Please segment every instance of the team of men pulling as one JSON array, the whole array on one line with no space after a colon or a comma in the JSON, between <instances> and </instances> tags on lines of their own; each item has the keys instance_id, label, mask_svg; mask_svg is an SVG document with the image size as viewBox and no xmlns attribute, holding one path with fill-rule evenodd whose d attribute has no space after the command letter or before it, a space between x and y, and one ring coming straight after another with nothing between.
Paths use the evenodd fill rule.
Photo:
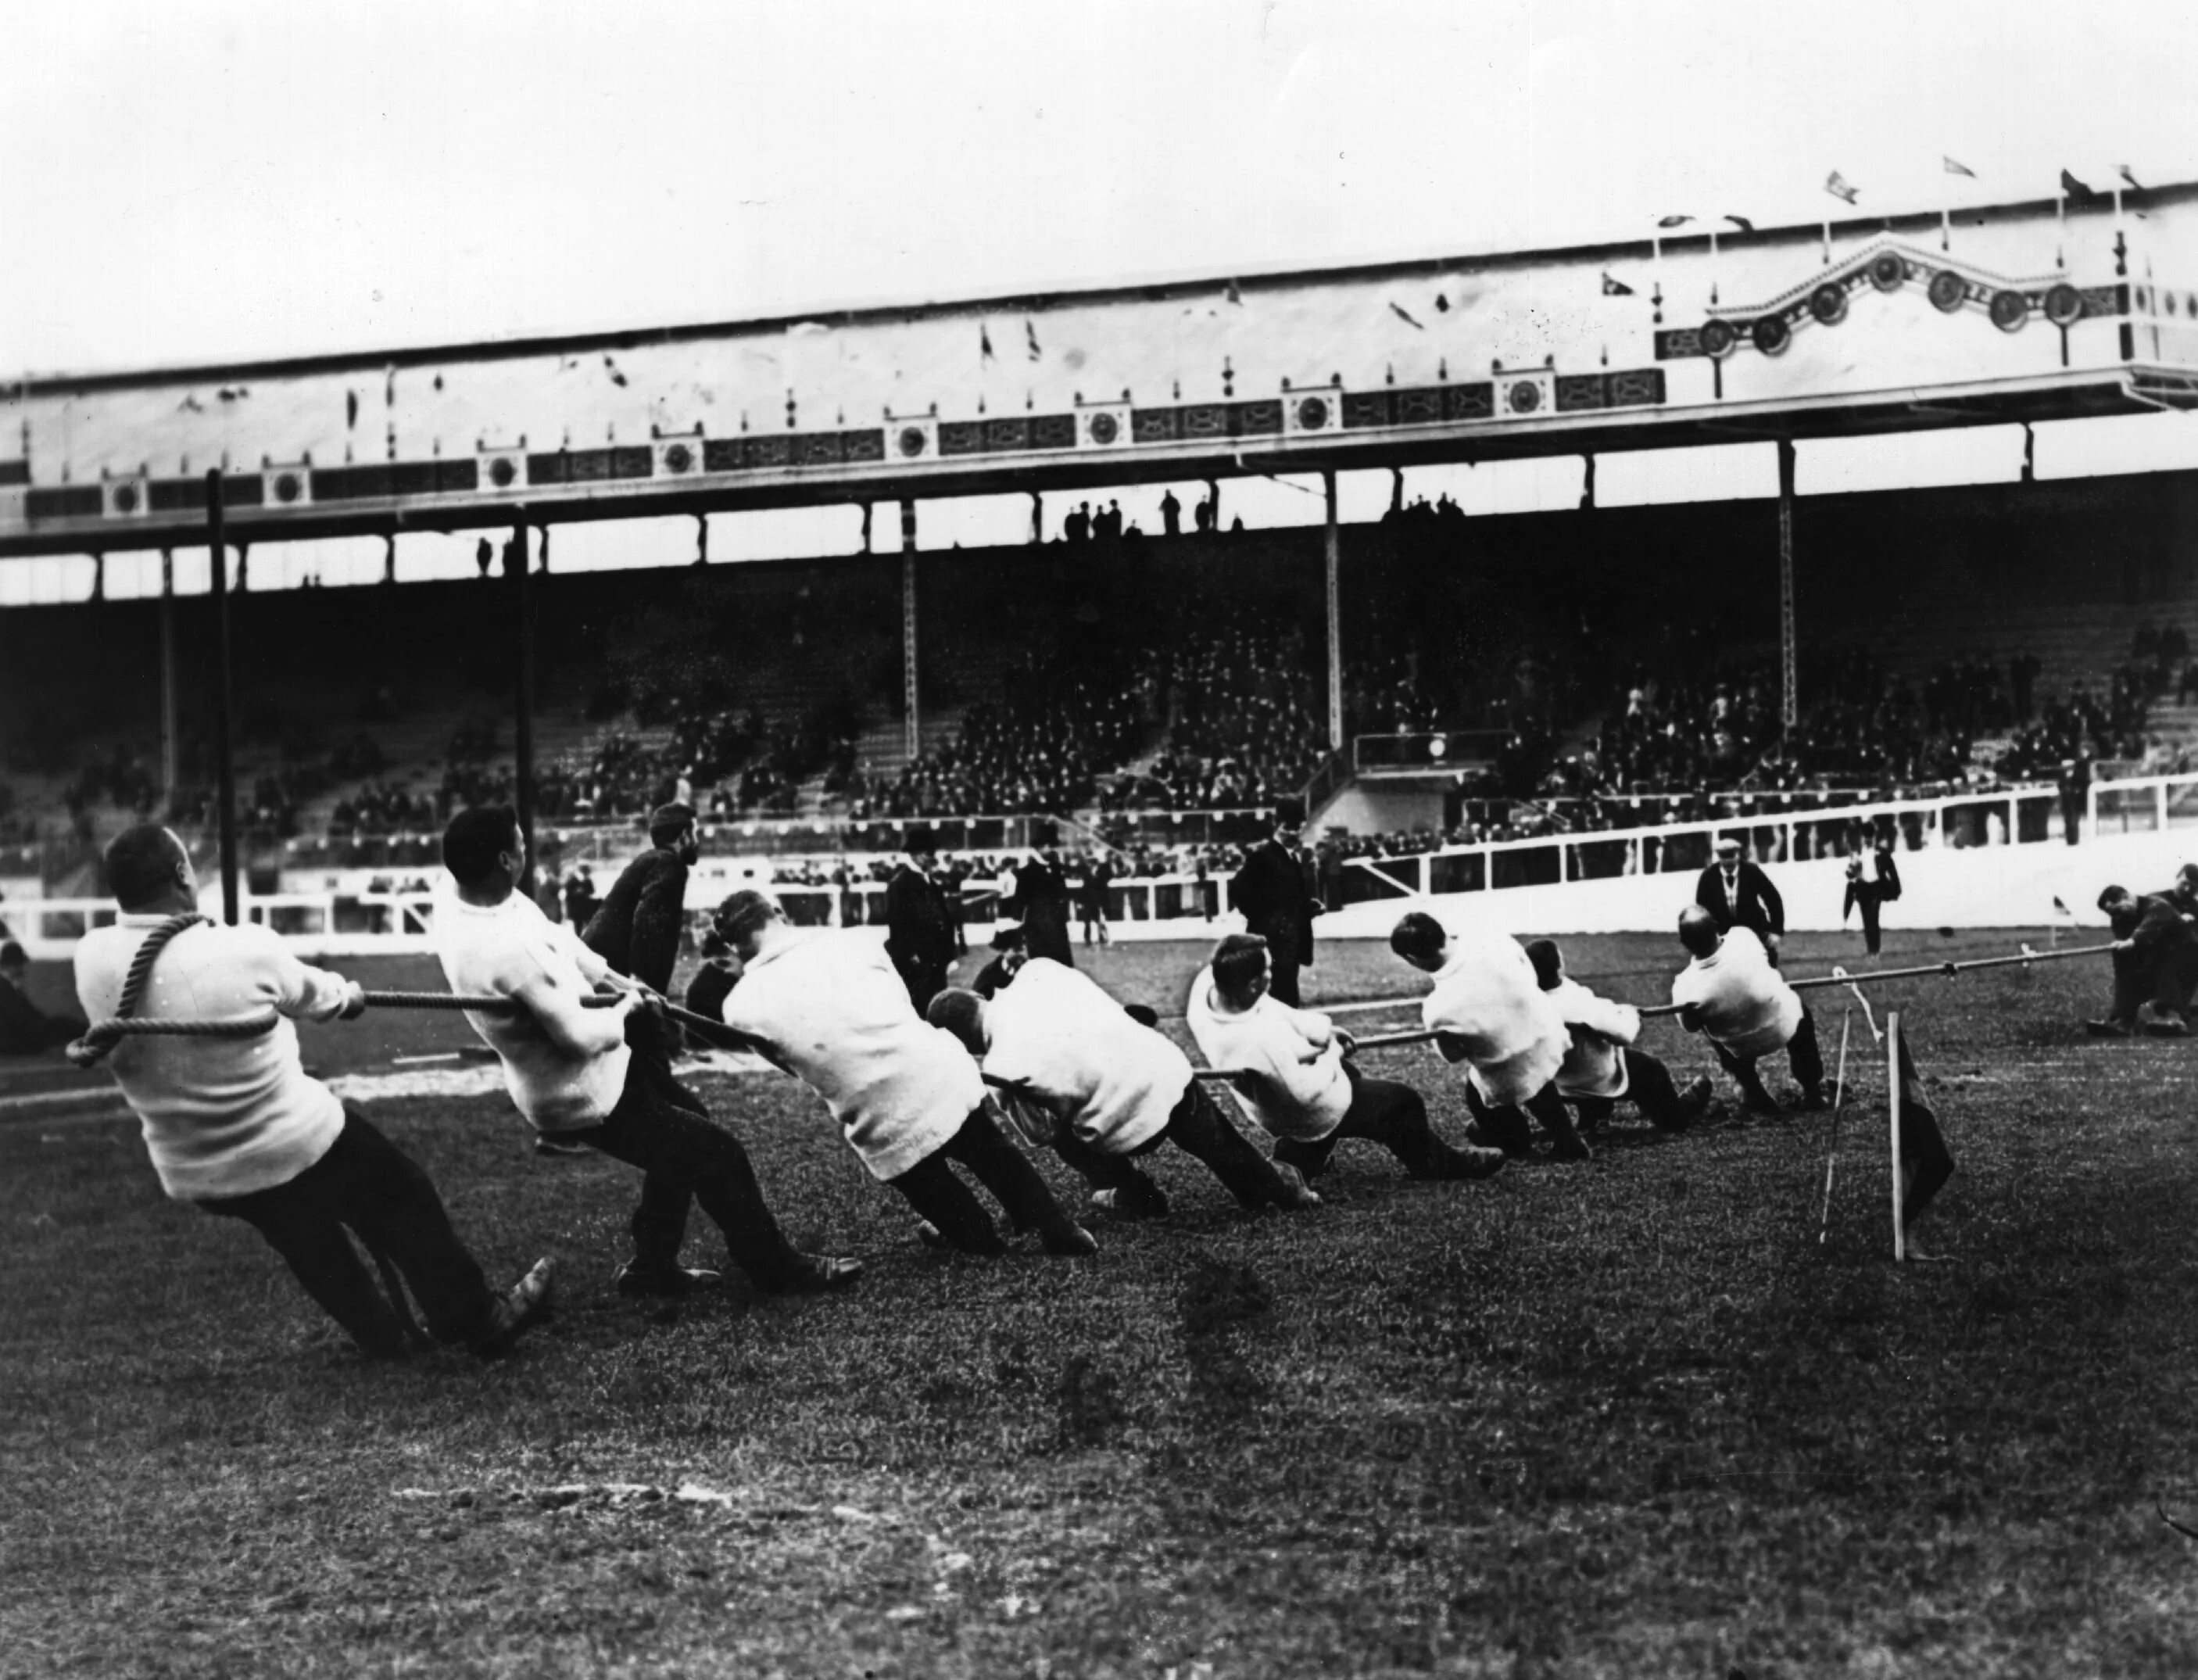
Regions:
<instances>
[{"instance_id":1,"label":"team of men pulling","mask_svg":"<svg viewBox=\"0 0 2198 1680\"><path fill-rule=\"evenodd\" d=\"M712 986L731 1042L754 1050L817 1092L868 1171L908 1201L926 1244L990 1255L1026 1230L1052 1255L1088 1255L1098 1247L1000 1124L1001 1113L1086 1180L1093 1204L1127 1220L1166 1215L1168 1197L1140 1166L1166 1143L1204 1165L1247 1210L1316 1208L1317 1180L1342 1139L1380 1143L1414 1180L1483 1178L1533 1151L1538 1125L1559 1160L1588 1160L1590 1136L1622 1099L1661 1130L1684 1131L1708 1104L1707 1077L1679 1090L1665 1064L1637 1046L1641 1014L1568 979L1553 941L1451 937L1427 913L1405 914L1391 935L1392 951L1432 979L1421 1014L1443 1060L1462 1068L1471 1122L1460 1142L1440 1136L1418 1090L1359 1069L1351 1033L1284 997L1310 947L1311 908L1288 900L1253 919L1283 927L1282 958L1260 932L1224 936L1192 985L1186 1016L1192 1038L1274 1148L1263 1154L1233 1121L1149 1010L1109 997L1059 951L1008 950L968 989L943 985L946 964L851 930L796 929L766 894L744 890L718 907L713 936L741 965L736 984ZM408 1285L436 1339L492 1353L547 1311L553 1265L545 1258L502 1293L490 1288L422 1168L301 1066L294 1019L352 1018L365 1006L357 985L299 962L265 927L218 926L200 915L189 854L170 831L147 824L119 836L106 856L120 917L78 945L77 987L88 1017L223 1018L270 1005L283 1019L259 1037L128 1037L111 1062L169 1195L255 1224L320 1305L371 1355L400 1355L415 1333L399 1293L377 1290L346 1233ZM860 1276L859 1260L801 1253L785 1237L741 1141L672 1071L678 1031L661 1010L679 945L695 813L678 805L655 813L651 849L630 866L584 931L552 922L523 891L527 840L509 807L475 807L452 818L442 849L457 892L436 920L437 952L453 993L501 1002L466 1014L500 1062L508 1091L544 1146L597 1151L642 1171L622 1293L676 1296L717 1278L679 1260L690 1205L699 1201L756 1288L782 1293L840 1289ZM1755 1070L1761 1056L1786 1049L1806 1107L1824 1105L1823 1068L1807 1009L1775 967L1783 914L1761 872L1742 878L1730 842L1679 923L1690 962L1672 988L1684 1027L1707 1038L1752 1110L1778 1108ZM998 1202L1007 1235L956 1166Z\"/></svg>"}]
</instances>

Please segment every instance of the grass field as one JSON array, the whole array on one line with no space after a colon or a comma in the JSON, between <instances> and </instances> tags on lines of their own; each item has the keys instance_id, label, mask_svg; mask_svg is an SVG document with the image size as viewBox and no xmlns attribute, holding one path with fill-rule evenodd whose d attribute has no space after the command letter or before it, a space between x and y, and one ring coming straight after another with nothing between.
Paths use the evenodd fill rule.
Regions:
<instances>
[{"instance_id":1,"label":"grass field","mask_svg":"<svg viewBox=\"0 0 2198 1680\"><path fill-rule=\"evenodd\" d=\"M1960 1166L1932 1222L1947 1264L1891 1265L1881 1056L1864 1067L1846 1120L1829 1245L1817 1242L1829 1117L1718 1125L1673 1141L1621 1126L1590 1166L1519 1163L1490 1183L1416 1187L1360 1144L1340 1152L1317 1213L1247 1219L1179 1155L1159 1165L1178 1212L1133 1228L1095 1211L1096 1259L965 1261L922 1250L899 1200L869 1181L811 1097L780 1078L704 1078L797 1239L869 1259L852 1296L787 1303L730 1287L672 1310L612 1292L636 1179L612 1162L538 1158L501 1096L383 1101L375 1117L434 1172L461 1229L498 1277L550 1252L564 1267L559 1317L497 1364L440 1352L397 1368L363 1363L247 1230L163 1200L131 1122L97 1107L0 1116L0 1672L192 1675L1259 1676L1425 1672L1499 1676L2176 1676L2198 1674L2198 1550L2154 1507L2198 1527L2198 1259L2192 1253L2195 1043L2089 1042L2106 974L2090 962L1892 986ZM466 1042L455 1020L387 1018L308 1033L307 1060L334 1074ZM1631 937L1567 941L1573 971L1636 1002L1660 998L1676 947ZM1199 951L1130 946L1090 963L1109 989L1174 1013ZM1339 947L1307 979L1316 1001L1411 989L1386 950ZM1884 962L2009 949L2013 936L1892 936ZM1453 1135L1464 1109L1449 1073L1416 1049L1379 1063L1420 1080ZM1854 942L1800 937L1789 972L1857 963ZM1648 1031L1684 1077L1712 1064L1666 1023ZM419 969L356 964L368 984L425 984ZM1830 1056L1847 994L1816 993ZM699 1215L689 1256L719 1253Z\"/></svg>"}]
</instances>

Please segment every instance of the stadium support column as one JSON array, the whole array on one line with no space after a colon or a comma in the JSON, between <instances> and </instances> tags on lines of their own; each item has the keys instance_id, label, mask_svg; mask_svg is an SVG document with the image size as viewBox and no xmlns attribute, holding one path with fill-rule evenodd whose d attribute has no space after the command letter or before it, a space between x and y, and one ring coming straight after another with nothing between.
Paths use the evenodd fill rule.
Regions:
<instances>
[{"instance_id":1,"label":"stadium support column","mask_svg":"<svg viewBox=\"0 0 2198 1680\"><path fill-rule=\"evenodd\" d=\"M518 889L532 895L534 871L534 822L533 727L534 652L530 578L528 528L523 515L515 524L505 554L507 579L511 592L515 635L515 806L518 824L527 842L527 862Z\"/></svg>"},{"instance_id":2,"label":"stadium support column","mask_svg":"<svg viewBox=\"0 0 2198 1680\"><path fill-rule=\"evenodd\" d=\"M1798 723L1797 641L1795 617L1795 589L1793 533L1795 462L1794 444L1789 437L1777 439L1780 589L1780 635L1782 671L1781 721L1784 729L1790 731Z\"/></svg>"},{"instance_id":3,"label":"stadium support column","mask_svg":"<svg viewBox=\"0 0 2198 1680\"><path fill-rule=\"evenodd\" d=\"M163 805L172 804L179 791L180 774L178 677L176 656L174 570L172 549L161 549L161 588L160 617L160 645L161 710L161 770Z\"/></svg>"},{"instance_id":4,"label":"stadium support column","mask_svg":"<svg viewBox=\"0 0 2198 1680\"><path fill-rule=\"evenodd\" d=\"M224 921L234 927L239 920L237 844L235 807L235 780L231 739L232 696L232 649L224 516L224 486L222 469L210 468L206 478L211 586L215 605L217 677L215 701L215 739L217 817Z\"/></svg>"},{"instance_id":5,"label":"stadium support column","mask_svg":"<svg viewBox=\"0 0 2198 1680\"><path fill-rule=\"evenodd\" d=\"M1324 537L1328 736L1330 751L1340 750L1344 745L1342 674L1340 615L1340 540L1336 478L1333 469L1323 472L1325 510Z\"/></svg>"},{"instance_id":6,"label":"stadium support column","mask_svg":"<svg viewBox=\"0 0 2198 1680\"><path fill-rule=\"evenodd\" d=\"M916 596L916 508L913 499L904 499L900 504L902 541L901 588L904 718L904 749L910 760L919 757L922 751L918 664L919 654Z\"/></svg>"}]
</instances>

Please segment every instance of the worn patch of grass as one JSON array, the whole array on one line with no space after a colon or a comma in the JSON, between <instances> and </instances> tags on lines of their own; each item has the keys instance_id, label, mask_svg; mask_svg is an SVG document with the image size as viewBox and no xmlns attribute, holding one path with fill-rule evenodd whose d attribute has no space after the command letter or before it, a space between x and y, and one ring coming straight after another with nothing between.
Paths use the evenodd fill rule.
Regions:
<instances>
[{"instance_id":1,"label":"worn patch of grass","mask_svg":"<svg viewBox=\"0 0 2198 1680\"><path fill-rule=\"evenodd\" d=\"M1340 1150L1315 1215L1246 1218L1183 1157L1160 1160L1177 1212L1150 1225L1091 1218L1103 1251L1090 1261L959 1261L919 1249L898 1200L871 1183L809 1097L779 1080L708 1081L796 1235L871 1262L851 1298L781 1304L735 1287L671 1311L611 1292L636 1183L612 1162L537 1159L501 1099L385 1104L376 1119L427 1164L492 1274L554 1252L567 1269L561 1316L496 1365L444 1354L393 1369L359 1362L247 1231L164 1201L126 1121L0 1123L0 1671L26 1674L1333 1675L2184 1675L2198 1671L2198 1551L2154 1514L2198 1512L2198 1405L2191 1399L2193 1047L2084 1040L2104 972L2072 964L1905 987L1919 1061L1962 1166L1933 1223L1949 1264L1890 1266L1881 1059L1864 1067L1846 1119L1830 1243L1817 1242L1827 1117L1719 1126L1675 1141L1624 1130L1585 1168L1521 1164L1486 1184L1416 1187L1364 1145ZM1567 940L1572 968L1639 1002L1660 996L1666 940ZM1172 1014L1200 952L1143 945L1101 954L1102 980ZM1406 991L1412 978L1375 947L1337 947L1309 978L1316 998ZM548 1494L569 1484L691 1482L730 1497L709 1503ZM1410 1052L1380 1064L1418 1078L1453 1131L1465 1114L1448 1072ZM1667 1026L1653 1040L1687 1076L1711 1063ZM1974 935L1890 950L1886 961L2009 943ZM1788 967L1817 973L1850 949L1804 937ZM1829 1055L1846 994L1817 993ZM366 1060L357 1040L308 1053ZM689 1253L718 1252L699 1217Z\"/></svg>"}]
</instances>

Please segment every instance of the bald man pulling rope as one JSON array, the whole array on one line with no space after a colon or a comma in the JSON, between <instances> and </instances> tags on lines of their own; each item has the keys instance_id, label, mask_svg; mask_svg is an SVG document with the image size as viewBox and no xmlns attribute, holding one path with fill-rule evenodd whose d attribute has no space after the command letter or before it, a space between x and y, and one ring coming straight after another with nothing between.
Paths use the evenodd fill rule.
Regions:
<instances>
[{"instance_id":1,"label":"bald man pulling rope","mask_svg":"<svg viewBox=\"0 0 2198 1680\"><path fill-rule=\"evenodd\" d=\"M400 1298L386 1299L353 1250L346 1229L404 1276L437 1338L490 1353L507 1345L549 1307L551 1263L542 1259L506 1293L496 1294L456 1234L428 1176L352 1105L303 1072L293 1019L349 1019L364 1008L364 994L343 977L303 964L264 926L219 927L197 914L197 881L185 848L168 829L143 824L119 835L105 853L107 876L121 912L116 925L91 930L78 945L73 962L78 997L91 1020L143 1015L230 1026L253 1020L251 1032L128 1037L113 1046L110 1064L126 1101L139 1117L153 1164L171 1198L251 1224L282 1257L305 1290L370 1357L403 1356L410 1320Z\"/></svg>"}]
</instances>

